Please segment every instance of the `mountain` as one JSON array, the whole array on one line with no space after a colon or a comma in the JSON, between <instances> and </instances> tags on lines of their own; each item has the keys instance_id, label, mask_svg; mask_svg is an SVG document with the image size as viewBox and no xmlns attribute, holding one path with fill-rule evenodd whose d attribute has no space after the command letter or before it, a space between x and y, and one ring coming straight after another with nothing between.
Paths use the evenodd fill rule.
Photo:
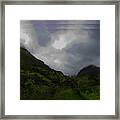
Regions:
<instances>
[{"instance_id":1,"label":"mountain","mask_svg":"<svg viewBox=\"0 0 120 120\"><path fill-rule=\"evenodd\" d=\"M90 65L86 67L85 67L81 70L79 71L81 72L78 72L77 76L87 76L85 75L90 76L95 76L100 74L100 68L95 66L96 65Z\"/></svg>"},{"instance_id":2,"label":"mountain","mask_svg":"<svg viewBox=\"0 0 120 120\"><path fill-rule=\"evenodd\" d=\"M64 75L63 73L59 71L55 71L55 70L50 68L48 65L44 64L44 62L34 57L29 51L24 48L20 48L20 62L21 70L27 70L42 73L40 74L45 74L46 76L46 73L50 74L47 72L51 72L49 71L54 72L58 72L59 74Z\"/></svg>"},{"instance_id":3,"label":"mountain","mask_svg":"<svg viewBox=\"0 0 120 120\"><path fill-rule=\"evenodd\" d=\"M34 57L29 51L24 48L20 48L20 99L23 100L91 100L95 99L96 100L100 99L100 82L99 72L101 70L97 67L93 65L88 66L84 68L79 72L77 76L65 76L61 71L57 71L53 69L52 69L42 61Z\"/></svg>"},{"instance_id":4,"label":"mountain","mask_svg":"<svg viewBox=\"0 0 120 120\"><path fill-rule=\"evenodd\" d=\"M31 54L29 51L24 48L21 47L20 50L20 63L22 68L25 69L29 69L33 67L36 67L47 68L48 70L49 66L45 65L43 61L39 60L32 55Z\"/></svg>"}]
</instances>

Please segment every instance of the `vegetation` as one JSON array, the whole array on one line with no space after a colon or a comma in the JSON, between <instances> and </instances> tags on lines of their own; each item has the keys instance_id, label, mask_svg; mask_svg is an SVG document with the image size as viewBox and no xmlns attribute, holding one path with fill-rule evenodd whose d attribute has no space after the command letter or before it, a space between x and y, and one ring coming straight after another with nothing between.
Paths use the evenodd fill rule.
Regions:
<instances>
[{"instance_id":1,"label":"vegetation","mask_svg":"<svg viewBox=\"0 0 120 120\"><path fill-rule=\"evenodd\" d=\"M21 67L20 72L20 99L23 100L99 100L100 98L100 71L98 67L92 65L85 68L81 71L79 72L77 76L65 76L62 72L53 70L48 66L44 64L45 63L37 59L33 56L27 50L23 48L21 48L20 51L20 57L21 61L20 66Z\"/></svg>"}]
</instances>

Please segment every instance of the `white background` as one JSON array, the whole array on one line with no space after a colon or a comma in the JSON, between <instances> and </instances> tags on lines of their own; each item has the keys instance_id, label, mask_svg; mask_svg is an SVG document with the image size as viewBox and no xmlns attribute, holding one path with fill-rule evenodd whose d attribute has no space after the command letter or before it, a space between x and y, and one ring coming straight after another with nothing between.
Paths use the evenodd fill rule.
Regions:
<instances>
[{"instance_id":1,"label":"white background","mask_svg":"<svg viewBox=\"0 0 120 120\"><path fill-rule=\"evenodd\" d=\"M26 5L28 6L22 5L6 5L5 8L5 114L8 115L114 115L115 113L115 6L113 5L68 5L70 6L64 5ZM43 100L20 100L20 20L100 20L100 70L101 68L100 75L100 100Z\"/></svg>"}]
</instances>

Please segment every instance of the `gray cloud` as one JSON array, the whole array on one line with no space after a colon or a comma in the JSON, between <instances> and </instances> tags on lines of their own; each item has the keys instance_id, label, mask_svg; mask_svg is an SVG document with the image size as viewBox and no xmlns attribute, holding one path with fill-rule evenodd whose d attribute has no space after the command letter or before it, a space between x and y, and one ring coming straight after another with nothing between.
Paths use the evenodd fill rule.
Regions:
<instances>
[{"instance_id":1,"label":"gray cloud","mask_svg":"<svg viewBox=\"0 0 120 120\"><path fill-rule=\"evenodd\" d=\"M54 21L48 20L50 21L21 21L20 30L21 28L21 33L20 37L21 41L21 46L23 46L31 52L34 56L43 61L53 69L62 71L64 74L71 75L77 74L80 70L82 68L88 65L93 64L99 66L100 62L100 24L98 20L76 21Z\"/></svg>"}]
</instances>

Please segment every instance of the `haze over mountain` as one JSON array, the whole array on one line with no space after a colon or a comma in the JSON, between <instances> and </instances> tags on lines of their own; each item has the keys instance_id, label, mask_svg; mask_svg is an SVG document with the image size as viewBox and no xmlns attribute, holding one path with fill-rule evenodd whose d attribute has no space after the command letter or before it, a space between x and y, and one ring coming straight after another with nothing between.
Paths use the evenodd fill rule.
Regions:
<instances>
[{"instance_id":1,"label":"haze over mountain","mask_svg":"<svg viewBox=\"0 0 120 120\"><path fill-rule=\"evenodd\" d=\"M21 70L22 68L25 69L30 69L28 70L33 69L36 67L38 68L38 67L42 69L49 69L55 71L57 70L55 70L50 68L48 65L44 64L44 62L34 57L28 50L23 47L21 47L20 50L21 58L20 56L21 66ZM78 72L77 76L90 75L92 76L100 74L100 68L94 65L91 65L87 66L83 68ZM61 73L63 74L62 71Z\"/></svg>"}]
</instances>

